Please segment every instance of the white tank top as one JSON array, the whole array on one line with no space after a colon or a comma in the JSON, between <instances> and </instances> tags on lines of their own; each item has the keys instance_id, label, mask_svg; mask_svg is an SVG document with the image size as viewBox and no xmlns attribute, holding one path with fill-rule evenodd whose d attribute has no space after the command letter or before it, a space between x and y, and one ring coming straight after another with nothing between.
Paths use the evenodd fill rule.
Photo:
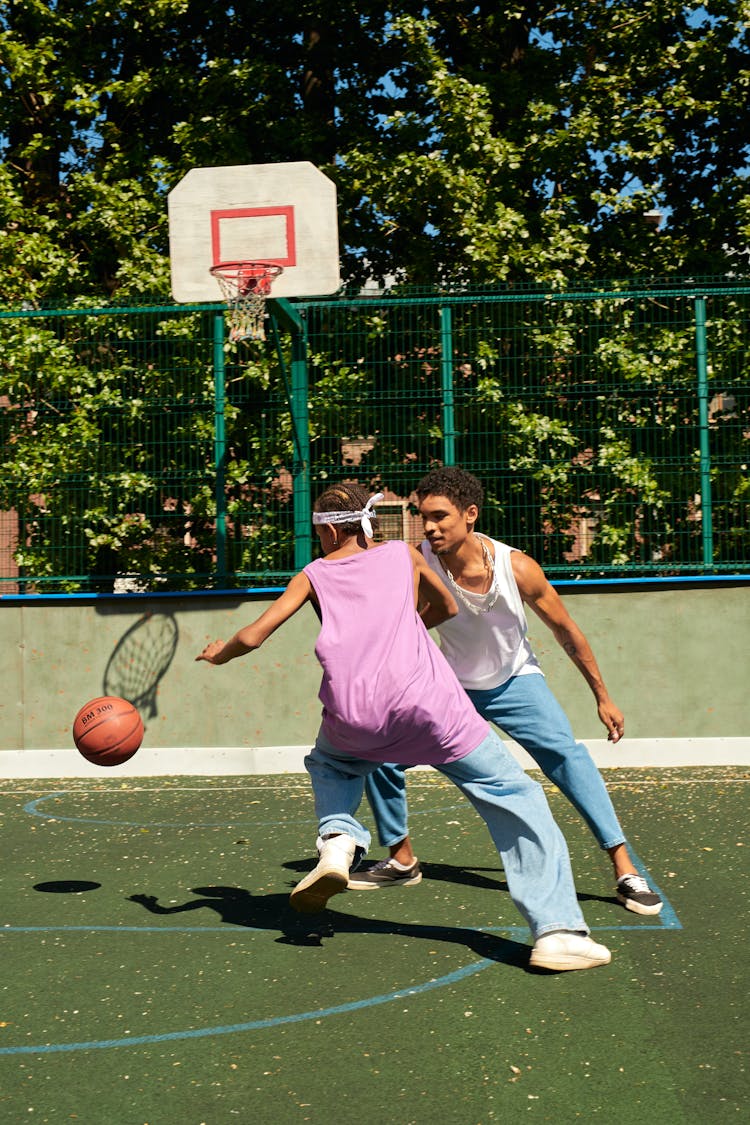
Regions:
<instances>
[{"instance_id":1,"label":"white tank top","mask_svg":"<svg viewBox=\"0 0 750 1125\"><path fill-rule=\"evenodd\" d=\"M484 536L494 548L494 579L490 590L484 595L461 588L461 593L469 604L475 605L480 612L472 613L457 595L439 560L426 540L421 545L421 550L427 562L457 599L459 614L438 627L442 651L465 689L488 690L499 686L514 676L532 673L543 674L527 636L527 623L522 600L512 571L511 552L517 549ZM497 597L489 610L485 611L497 592Z\"/></svg>"}]
</instances>

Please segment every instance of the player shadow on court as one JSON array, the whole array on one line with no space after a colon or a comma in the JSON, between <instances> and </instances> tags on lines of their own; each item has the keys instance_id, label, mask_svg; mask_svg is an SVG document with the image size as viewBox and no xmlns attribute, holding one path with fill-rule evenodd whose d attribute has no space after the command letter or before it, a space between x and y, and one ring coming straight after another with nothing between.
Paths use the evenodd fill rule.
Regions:
<instances>
[{"instance_id":1,"label":"player shadow on court","mask_svg":"<svg viewBox=\"0 0 750 1125\"><path fill-rule=\"evenodd\" d=\"M351 933L413 937L433 942L439 941L462 945L482 958L524 968L528 960L528 945L497 935L468 928L371 919L341 913L329 908L319 915L301 915L291 909L287 894L255 895L241 888L222 886L194 887L191 893L202 896L194 900L169 906L160 905L156 896L141 894L127 896L129 900L142 906L152 914L167 915L206 909L214 910L225 924L258 930L280 930L280 936L274 939L278 944L321 946L323 938L333 938L336 934Z\"/></svg>"},{"instance_id":2,"label":"player shadow on court","mask_svg":"<svg viewBox=\"0 0 750 1125\"><path fill-rule=\"evenodd\" d=\"M420 864L424 879L457 884L482 889L508 891L507 883L499 878L488 878L484 873L501 876L502 868L471 867L431 862L421 862ZM317 861L312 858L301 860L289 861L281 865L290 870L302 873L312 869ZM366 871L371 864L365 863L358 871Z\"/></svg>"},{"instance_id":3,"label":"player shadow on court","mask_svg":"<svg viewBox=\"0 0 750 1125\"><path fill-rule=\"evenodd\" d=\"M502 873L502 868L470 867L431 862L420 862L424 880L451 883L481 889L509 893L507 882L499 877ZM577 898L579 902L598 902L619 905L616 896L582 892L577 885ZM315 866L315 859L307 858L303 860L286 861L282 866L297 873L305 873ZM366 863L361 870L366 870ZM494 878L486 876L499 876Z\"/></svg>"}]
</instances>

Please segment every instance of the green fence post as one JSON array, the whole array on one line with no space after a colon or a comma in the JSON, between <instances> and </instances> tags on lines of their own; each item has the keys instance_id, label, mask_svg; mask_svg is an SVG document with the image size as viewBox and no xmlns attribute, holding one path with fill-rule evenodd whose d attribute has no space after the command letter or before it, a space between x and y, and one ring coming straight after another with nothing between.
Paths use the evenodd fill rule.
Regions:
<instances>
[{"instance_id":1,"label":"green fence post","mask_svg":"<svg viewBox=\"0 0 750 1125\"><path fill-rule=\"evenodd\" d=\"M455 465L455 432L453 362L452 308L444 307L439 310L440 319L441 355L441 383L442 391L444 464L449 465Z\"/></svg>"},{"instance_id":2,"label":"green fence post","mask_svg":"<svg viewBox=\"0 0 750 1125\"><path fill-rule=\"evenodd\" d=\"M294 468L293 484L295 547L295 569L300 570L312 560L312 529L309 426L309 408L308 399L309 387L307 361L307 336L304 322L292 331L291 388L291 401L292 425L297 436L299 461Z\"/></svg>"},{"instance_id":3,"label":"green fence post","mask_svg":"<svg viewBox=\"0 0 750 1125\"><path fill-rule=\"evenodd\" d=\"M711 487L711 462L709 438L709 400L707 354L706 315L705 297L695 297L695 324L697 381L699 416L700 480L703 561L704 565L710 565L713 561L712 498Z\"/></svg>"},{"instance_id":4,"label":"green fence post","mask_svg":"<svg viewBox=\"0 0 750 1125\"><path fill-rule=\"evenodd\" d=\"M295 569L300 570L312 560L311 501L309 419L309 394L306 311L283 298L268 302L268 310L275 321L279 319L291 334L291 388L285 382L295 444L296 459L293 468L293 493L295 546L294 551ZM279 361L283 371L283 357L279 349Z\"/></svg>"},{"instance_id":5,"label":"green fence post","mask_svg":"<svg viewBox=\"0 0 750 1125\"><path fill-rule=\"evenodd\" d=\"M216 516L215 530L216 576L221 585L225 584L227 571L226 562L226 515L225 466L226 444L225 413L225 364L224 341L225 335L224 314L221 312L214 315L213 349L214 385L214 448Z\"/></svg>"}]
</instances>

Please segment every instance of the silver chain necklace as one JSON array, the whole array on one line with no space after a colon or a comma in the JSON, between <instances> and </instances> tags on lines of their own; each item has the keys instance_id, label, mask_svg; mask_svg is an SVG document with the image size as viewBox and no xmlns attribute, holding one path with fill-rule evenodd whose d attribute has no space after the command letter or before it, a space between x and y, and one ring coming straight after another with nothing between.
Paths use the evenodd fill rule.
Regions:
<instances>
[{"instance_id":1,"label":"silver chain necklace","mask_svg":"<svg viewBox=\"0 0 750 1125\"><path fill-rule=\"evenodd\" d=\"M488 613L496 603L500 595L500 589L496 579L494 561L482 537L480 542L486 566L492 576L490 589L485 596L491 595L487 603L482 606L477 606L466 597L465 593L456 581L449 567L440 559L441 564L459 601L474 615Z\"/></svg>"}]
</instances>

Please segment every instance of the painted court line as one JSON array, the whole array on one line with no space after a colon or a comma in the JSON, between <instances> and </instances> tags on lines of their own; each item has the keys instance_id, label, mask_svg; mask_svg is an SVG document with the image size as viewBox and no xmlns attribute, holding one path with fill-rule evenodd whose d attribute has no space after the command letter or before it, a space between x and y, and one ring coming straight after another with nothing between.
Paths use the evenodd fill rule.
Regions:
<instances>
[{"instance_id":1,"label":"painted court line","mask_svg":"<svg viewBox=\"0 0 750 1125\"><path fill-rule=\"evenodd\" d=\"M177 822L130 821L122 820L103 819L86 816L65 816L40 810L39 805L45 801L69 795L81 795L79 790L63 790L47 794L25 804L23 811L30 815L55 822L81 823L114 827L155 828L195 828L240 826L250 824L257 827L282 823L278 820L264 821L243 819L202 822L181 821ZM309 820L313 821L312 811ZM106 794L111 797L112 793Z\"/></svg>"},{"instance_id":2,"label":"painted court line","mask_svg":"<svg viewBox=\"0 0 750 1125\"><path fill-rule=\"evenodd\" d=\"M84 1040L72 1043L51 1043L0 1047L0 1055L37 1055L117 1048L220 1036L260 1030L359 1011L435 990L463 981L498 962L484 958L477 962L421 984L331 1007L239 1023L98 1040ZM212 793L273 791L307 788L307 780L270 786L233 786L129 787L117 790L96 787L56 790L41 794L24 806L24 811L29 815L48 820L130 827L145 827L143 822L101 820L88 817L70 817L51 814L39 807L45 802L58 797L96 794L125 796L137 793L184 792ZM219 926L184 927L143 925L29 926L5 926L0 929L0 936L30 934L93 933L188 935L222 934L276 931L264 927L240 926L225 923ZM641 861L632 855L638 870L661 896L664 904L661 914L648 923L626 924L612 927L596 926L591 931L599 933L673 931L681 930L682 926L670 902L656 885ZM528 941L528 927L511 925L474 928L477 933L505 934ZM216 822L165 824L151 824L147 826L189 828L237 825L246 822L226 820ZM436 780L430 780L421 785L415 779L410 788L435 788ZM634 782L640 786L664 784L660 779ZM696 784L695 780L682 782L669 778L669 784ZM39 794L39 790L20 790L17 795ZM627 786L635 783L624 780L614 784ZM442 930L450 931L453 927L443 925ZM435 809L421 811L434 815ZM712 779L701 779L698 783L707 783ZM742 783L749 779L731 779ZM727 779L716 779L727 785Z\"/></svg>"},{"instance_id":3,"label":"painted court line","mask_svg":"<svg viewBox=\"0 0 750 1125\"><path fill-rule=\"evenodd\" d=\"M87 1040L71 1043L24 1045L0 1047L0 1056L36 1055L137 1046L182 1040L214 1037L272 1028L283 1025L355 1012L426 993L464 980L497 963L493 960L484 958L477 962L421 984L332 1007L227 1025L215 1025L210 1027L99 1040ZM127 926L5 927L0 933L75 932L96 932L184 934L200 934L222 932L241 932L257 928L226 925L219 927L179 927ZM519 926L485 927L477 932L510 934L514 937L528 938L528 928ZM591 932L609 932L641 930L646 931L669 928L670 925L645 925L636 926L593 927ZM676 919L676 928L682 928Z\"/></svg>"},{"instance_id":4,"label":"painted court line","mask_svg":"<svg viewBox=\"0 0 750 1125\"><path fill-rule=\"evenodd\" d=\"M327 1017L355 1012L426 993L464 980L496 964L494 960L484 958L477 962L421 984L331 1007L234 1024L99 1040L0 1047L0 1056L36 1055L137 1046L182 1040L206 1038L274 1028L282 1025L322 1019ZM5 927L1 933L62 932L111 932L179 934L194 933L241 932L257 928L227 925L219 927L120 927L116 926L18 927ZM485 927L477 932L510 934L514 937L528 938L528 928L519 926ZM645 924L637 926L619 926L614 928L614 932L637 930L651 931L670 927ZM592 931L613 932L605 927L593 927Z\"/></svg>"},{"instance_id":5,"label":"painted court line","mask_svg":"<svg viewBox=\"0 0 750 1125\"><path fill-rule=\"evenodd\" d=\"M420 985L328 1008L230 1025L226 1025L104 1040L83 1041L69 1044L49 1044L0 1047L0 1055L34 1055L144 1045L178 1040L197 1039L278 1027L279 1025L295 1023L358 1011L414 996L461 981L497 963L486 958L481 961Z\"/></svg>"},{"instance_id":6,"label":"painted court line","mask_svg":"<svg viewBox=\"0 0 750 1125\"><path fill-rule=\"evenodd\" d=\"M47 812L39 807L43 802L67 796L86 796L90 794L79 790L58 790L36 798L25 805L23 811L32 816L55 822L81 823L111 827L156 828L190 828L242 826L251 825L255 827L262 827L284 823L278 820L265 821L243 817L206 822L181 821L177 822L129 821L97 818L89 816L70 816ZM454 804L423 810L410 810L411 816L430 815L435 812L450 811L460 807L471 808L464 800ZM312 808L309 815L306 819L312 824L316 824ZM132 791L116 791L116 796L130 796ZM198 791L205 793L223 793L221 789ZM113 795L110 791L94 790L111 798Z\"/></svg>"},{"instance_id":7,"label":"painted court line","mask_svg":"<svg viewBox=\"0 0 750 1125\"><path fill-rule=\"evenodd\" d=\"M86 925L4 925L0 931L0 935L30 933L54 934L59 933L119 933L142 933L196 935L233 932L238 933L258 932L277 933L275 928L252 926L242 926L230 923L226 923L219 926L205 926L183 927L173 926L96 924ZM591 932L614 933L629 931L657 931L673 929L681 930L682 926L670 907L671 917L662 921L664 910L658 917L659 923L643 923L635 925L591 926ZM474 927L462 925L460 930L473 929L478 933L499 933L528 938L529 932L527 926L511 925ZM454 928L444 924L440 929L446 931ZM393 932L397 932L396 924Z\"/></svg>"}]
</instances>

